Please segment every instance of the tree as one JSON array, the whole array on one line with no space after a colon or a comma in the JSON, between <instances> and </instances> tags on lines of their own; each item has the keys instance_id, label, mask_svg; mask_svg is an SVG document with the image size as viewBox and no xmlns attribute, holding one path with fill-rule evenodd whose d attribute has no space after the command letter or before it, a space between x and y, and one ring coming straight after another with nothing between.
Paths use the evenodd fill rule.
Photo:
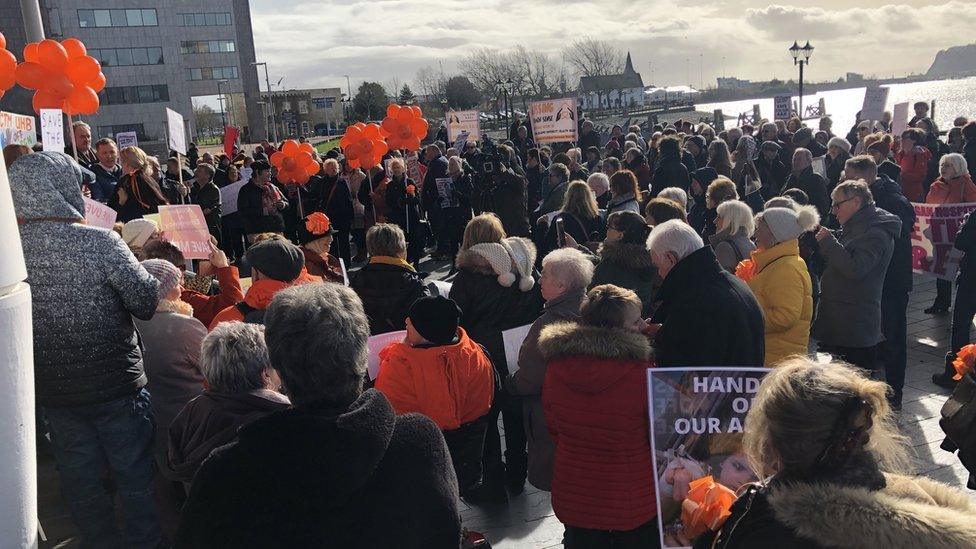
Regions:
<instances>
[{"instance_id":1,"label":"tree","mask_svg":"<svg viewBox=\"0 0 976 549\"><path fill-rule=\"evenodd\" d=\"M416 98L415 94L413 93L408 84L404 83L402 87L399 92L398 102L401 104L405 104L409 102L414 101Z\"/></svg>"},{"instance_id":2,"label":"tree","mask_svg":"<svg viewBox=\"0 0 976 549\"><path fill-rule=\"evenodd\" d=\"M448 80L445 89L446 99L450 108L464 109L476 106L481 101L481 95L469 79L464 76L454 76Z\"/></svg>"},{"instance_id":3,"label":"tree","mask_svg":"<svg viewBox=\"0 0 976 549\"><path fill-rule=\"evenodd\" d=\"M356 118L361 121L367 121L376 119L385 116L386 109L390 101L382 85L377 82L363 82L359 87L353 101L353 113Z\"/></svg>"},{"instance_id":4,"label":"tree","mask_svg":"<svg viewBox=\"0 0 976 549\"><path fill-rule=\"evenodd\" d=\"M589 37L584 37L574 41L565 52L566 57L576 70L579 76L594 76L618 74L623 70L624 57L622 53L608 41L600 40Z\"/></svg>"},{"instance_id":5,"label":"tree","mask_svg":"<svg viewBox=\"0 0 976 549\"><path fill-rule=\"evenodd\" d=\"M218 134L221 128L220 117L218 113L213 110L210 106L205 104L193 107L193 113L197 135L211 137Z\"/></svg>"},{"instance_id":6,"label":"tree","mask_svg":"<svg viewBox=\"0 0 976 549\"><path fill-rule=\"evenodd\" d=\"M436 102L443 97L444 89L444 82L439 72L438 72L428 65L420 68L416 74L415 81L425 99L432 102Z\"/></svg>"}]
</instances>

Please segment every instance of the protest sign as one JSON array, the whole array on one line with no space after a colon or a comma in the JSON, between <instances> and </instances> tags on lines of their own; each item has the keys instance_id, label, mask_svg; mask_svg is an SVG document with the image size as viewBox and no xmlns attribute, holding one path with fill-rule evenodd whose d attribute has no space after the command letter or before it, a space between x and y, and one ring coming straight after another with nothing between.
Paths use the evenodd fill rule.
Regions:
<instances>
[{"instance_id":1,"label":"protest sign","mask_svg":"<svg viewBox=\"0 0 976 549\"><path fill-rule=\"evenodd\" d=\"M813 158L811 166L814 172L822 177L827 178L826 167L826 156L821 156L819 157Z\"/></svg>"},{"instance_id":2,"label":"protest sign","mask_svg":"<svg viewBox=\"0 0 976 549\"><path fill-rule=\"evenodd\" d=\"M376 335L369 337L367 341L368 355L368 366L367 370L370 381L376 380L380 367L380 360L379 355L381 350L392 344L402 342L406 335L406 331L403 330Z\"/></svg>"},{"instance_id":3,"label":"protest sign","mask_svg":"<svg viewBox=\"0 0 976 549\"><path fill-rule=\"evenodd\" d=\"M421 185L427 168L421 165L416 151L411 151L405 158L408 177L414 180L416 184Z\"/></svg>"},{"instance_id":4,"label":"protest sign","mask_svg":"<svg viewBox=\"0 0 976 549\"><path fill-rule=\"evenodd\" d=\"M790 117L790 111L791 95L776 95L774 98L774 120L788 120Z\"/></svg>"},{"instance_id":5,"label":"protest sign","mask_svg":"<svg viewBox=\"0 0 976 549\"><path fill-rule=\"evenodd\" d=\"M468 138L473 141L480 140L480 130L479 111L475 110L468 110L466 111L449 111L446 115L446 125L448 136L448 141L452 142L456 141L461 132L468 132Z\"/></svg>"},{"instance_id":6,"label":"protest sign","mask_svg":"<svg viewBox=\"0 0 976 549\"><path fill-rule=\"evenodd\" d=\"M240 181L248 182L252 178L253 168L247 167L243 167L239 169Z\"/></svg>"},{"instance_id":7,"label":"protest sign","mask_svg":"<svg viewBox=\"0 0 976 549\"><path fill-rule=\"evenodd\" d=\"M578 140L577 127L576 98L565 98L531 102L528 106L534 142L538 144L561 142L574 142Z\"/></svg>"},{"instance_id":8,"label":"protest sign","mask_svg":"<svg viewBox=\"0 0 976 549\"><path fill-rule=\"evenodd\" d=\"M244 277L240 279L240 284L242 292L246 292L250 288L253 283L252 277Z\"/></svg>"},{"instance_id":9,"label":"protest sign","mask_svg":"<svg viewBox=\"0 0 976 549\"><path fill-rule=\"evenodd\" d=\"M861 120L868 120L874 122L881 120L886 106L889 90L887 87L870 87L865 89L865 94L861 112Z\"/></svg>"},{"instance_id":10,"label":"protest sign","mask_svg":"<svg viewBox=\"0 0 976 549\"><path fill-rule=\"evenodd\" d=\"M186 136L182 114L166 107L168 148L179 153L185 155L187 151Z\"/></svg>"},{"instance_id":11,"label":"protest sign","mask_svg":"<svg viewBox=\"0 0 976 549\"><path fill-rule=\"evenodd\" d=\"M183 205L159 206L159 225L165 239L181 250L186 259L207 259L210 254L210 235L203 212L198 204Z\"/></svg>"},{"instance_id":12,"label":"protest sign","mask_svg":"<svg viewBox=\"0 0 976 549\"><path fill-rule=\"evenodd\" d=\"M526 325L503 331L502 335L504 347L504 351L509 373L513 373L518 370L518 357L521 346L525 339L531 327L531 323Z\"/></svg>"},{"instance_id":13,"label":"protest sign","mask_svg":"<svg viewBox=\"0 0 976 549\"><path fill-rule=\"evenodd\" d=\"M338 259L342 273L343 279L343 283L345 286L349 286L349 281L348 272L343 258L339 257Z\"/></svg>"},{"instance_id":14,"label":"protest sign","mask_svg":"<svg viewBox=\"0 0 976 549\"><path fill-rule=\"evenodd\" d=\"M909 102L902 102L894 105L893 110L893 114L891 132L894 136L899 136L907 129L908 125Z\"/></svg>"},{"instance_id":15,"label":"protest sign","mask_svg":"<svg viewBox=\"0 0 976 549\"><path fill-rule=\"evenodd\" d=\"M33 117L0 111L0 148L5 147L11 144L20 144L31 147L37 142L36 138L35 121Z\"/></svg>"},{"instance_id":16,"label":"protest sign","mask_svg":"<svg viewBox=\"0 0 976 549\"><path fill-rule=\"evenodd\" d=\"M225 186L220 188L221 208L221 217L234 213L238 211L237 205L239 193L241 188L249 182L243 179L242 180Z\"/></svg>"},{"instance_id":17,"label":"protest sign","mask_svg":"<svg viewBox=\"0 0 976 549\"><path fill-rule=\"evenodd\" d=\"M115 210L101 203L83 196L85 207L85 215L86 223L90 226L110 230L113 228L117 215Z\"/></svg>"},{"instance_id":18,"label":"protest sign","mask_svg":"<svg viewBox=\"0 0 976 549\"><path fill-rule=\"evenodd\" d=\"M115 134L115 138L119 150L120 150L128 146L138 147L138 143L137 132L119 132Z\"/></svg>"},{"instance_id":19,"label":"protest sign","mask_svg":"<svg viewBox=\"0 0 976 549\"><path fill-rule=\"evenodd\" d=\"M463 153L464 146L467 142L469 137L469 133L467 131L463 131L459 133L457 138L454 142L453 149L459 153Z\"/></svg>"},{"instance_id":20,"label":"protest sign","mask_svg":"<svg viewBox=\"0 0 976 549\"><path fill-rule=\"evenodd\" d=\"M226 126L224 130L224 138L223 145L225 154L232 159L234 158L234 150L237 144L240 132L238 128L234 126Z\"/></svg>"},{"instance_id":21,"label":"protest sign","mask_svg":"<svg viewBox=\"0 0 976 549\"><path fill-rule=\"evenodd\" d=\"M459 200L455 190L453 179L450 176L445 178L436 178L435 183L437 190L441 208L451 208L459 206Z\"/></svg>"},{"instance_id":22,"label":"protest sign","mask_svg":"<svg viewBox=\"0 0 976 549\"><path fill-rule=\"evenodd\" d=\"M913 270L918 273L926 273L945 280L954 280L963 252L954 248L955 238L966 214L976 209L976 203L966 203L941 205L918 203L913 203L917 219L911 235Z\"/></svg>"},{"instance_id":23,"label":"protest sign","mask_svg":"<svg viewBox=\"0 0 976 549\"><path fill-rule=\"evenodd\" d=\"M61 109L40 109L40 115L42 142L44 151L65 152L65 141L63 123L63 115Z\"/></svg>"},{"instance_id":24,"label":"protest sign","mask_svg":"<svg viewBox=\"0 0 976 549\"><path fill-rule=\"evenodd\" d=\"M745 419L761 380L768 370L761 368L691 367L648 370L648 390L651 437L657 493L659 530L662 537L662 547L689 547L692 543L683 533L682 504L693 481L709 476L734 492L744 484L758 480L747 462L742 446Z\"/></svg>"}]
</instances>

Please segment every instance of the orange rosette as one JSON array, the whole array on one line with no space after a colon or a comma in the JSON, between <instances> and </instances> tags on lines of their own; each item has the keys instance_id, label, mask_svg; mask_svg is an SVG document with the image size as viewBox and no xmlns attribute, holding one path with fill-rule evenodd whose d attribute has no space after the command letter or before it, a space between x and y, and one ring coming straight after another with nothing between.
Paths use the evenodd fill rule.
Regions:
<instances>
[{"instance_id":1,"label":"orange rosette","mask_svg":"<svg viewBox=\"0 0 976 549\"><path fill-rule=\"evenodd\" d=\"M360 122L348 127L340 142L343 153L350 167L368 169L380 165L383 156L389 151L389 147L383 135L379 125L372 123L367 125Z\"/></svg>"},{"instance_id":2,"label":"orange rosette","mask_svg":"<svg viewBox=\"0 0 976 549\"><path fill-rule=\"evenodd\" d=\"M310 143L299 143L294 140L286 140L282 145L281 150L274 152L270 159L272 164L277 170L278 181L284 184L295 184L302 185L308 182L309 178L318 173L320 167L314 156L315 150Z\"/></svg>"},{"instance_id":3,"label":"orange rosette","mask_svg":"<svg viewBox=\"0 0 976 549\"><path fill-rule=\"evenodd\" d=\"M728 488L714 481L712 476L706 476L695 480L690 483L688 496L682 503L682 522L684 526L684 536L691 540L709 530L717 531L731 514L730 508L736 499L735 493Z\"/></svg>"},{"instance_id":4,"label":"orange rosette","mask_svg":"<svg viewBox=\"0 0 976 549\"><path fill-rule=\"evenodd\" d=\"M976 365L976 344L969 344L964 346L956 353L956 357L952 363L956 373L952 378L957 381L961 380L965 375L974 373L974 365Z\"/></svg>"},{"instance_id":5,"label":"orange rosette","mask_svg":"<svg viewBox=\"0 0 976 549\"><path fill-rule=\"evenodd\" d=\"M68 38L61 42L47 38L40 42L27 44L24 49L24 61L16 67L15 76L16 82L22 87L34 90L33 107L38 114L42 108L57 108L70 115L81 114L91 115L97 112L100 102L97 94L105 87L106 79L97 60L87 54L86 46L77 38Z\"/></svg>"},{"instance_id":6,"label":"orange rosette","mask_svg":"<svg viewBox=\"0 0 976 549\"><path fill-rule=\"evenodd\" d=\"M740 261L735 270L735 275L742 280L747 283L755 276L755 265L752 259L746 259L741 261Z\"/></svg>"},{"instance_id":7,"label":"orange rosette","mask_svg":"<svg viewBox=\"0 0 976 549\"><path fill-rule=\"evenodd\" d=\"M306 216L305 222L306 228L311 235L323 235L330 232L331 228L331 222L327 215L321 212L314 212Z\"/></svg>"},{"instance_id":8,"label":"orange rosette","mask_svg":"<svg viewBox=\"0 0 976 549\"><path fill-rule=\"evenodd\" d=\"M395 104L390 104L387 110L387 115L382 122L382 129L387 135L386 140L390 149L403 149L411 151L419 150L422 139L426 137L429 125L427 121L423 118L421 109L417 106L402 106Z\"/></svg>"}]
</instances>

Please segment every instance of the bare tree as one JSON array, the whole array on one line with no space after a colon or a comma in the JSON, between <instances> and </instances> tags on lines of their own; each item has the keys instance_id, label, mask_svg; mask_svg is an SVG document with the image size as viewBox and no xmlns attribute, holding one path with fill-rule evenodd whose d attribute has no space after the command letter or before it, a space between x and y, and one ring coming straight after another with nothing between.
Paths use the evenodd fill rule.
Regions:
<instances>
[{"instance_id":1,"label":"bare tree","mask_svg":"<svg viewBox=\"0 0 976 549\"><path fill-rule=\"evenodd\" d=\"M624 55L608 41L600 40L590 37L585 37L576 40L565 50L565 55L579 76L593 76L619 74L623 70Z\"/></svg>"},{"instance_id":2,"label":"bare tree","mask_svg":"<svg viewBox=\"0 0 976 549\"><path fill-rule=\"evenodd\" d=\"M521 76L524 94L535 98L544 96L553 93L558 89L561 75L559 67L553 59L545 53L534 51L530 52L524 46L518 45L511 55L513 64L516 66Z\"/></svg>"},{"instance_id":3,"label":"bare tree","mask_svg":"<svg viewBox=\"0 0 976 549\"><path fill-rule=\"evenodd\" d=\"M417 72L415 78L415 82L423 96L430 100L438 101L444 94L445 83L441 77L441 73L428 65L420 68Z\"/></svg>"}]
</instances>

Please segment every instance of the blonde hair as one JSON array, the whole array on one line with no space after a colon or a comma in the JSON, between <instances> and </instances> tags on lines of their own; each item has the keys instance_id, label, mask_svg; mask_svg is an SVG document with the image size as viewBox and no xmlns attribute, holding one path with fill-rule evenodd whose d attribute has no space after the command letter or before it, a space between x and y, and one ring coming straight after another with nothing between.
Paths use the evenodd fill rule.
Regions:
<instances>
[{"instance_id":1,"label":"blonde hair","mask_svg":"<svg viewBox=\"0 0 976 549\"><path fill-rule=\"evenodd\" d=\"M642 303L634 291L611 284L604 284L593 287L587 294L580 308L580 313L583 324L609 328L624 328L624 322L630 317L627 313L641 312Z\"/></svg>"},{"instance_id":2,"label":"blonde hair","mask_svg":"<svg viewBox=\"0 0 976 549\"><path fill-rule=\"evenodd\" d=\"M147 154L141 148L134 146L127 146L120 151L121 164L139 172L149 175L149 170L150 166Z\"/></svg>"},{"instance_id":3,"label":"blonde hair","mask_svg":"<svg viewBox=\"0 0 976 549\"><path fill-rule=\"evenodd\" d=\"M745 424L744 448L752 466L759 477L785 470L807 472L838 438L837 426L843 422L852 398L865 401L870 424L864 449L878 459L882 468L889 471L905 471L908 465L907 448L892 419L886 395L888 387L885 382L872 380L847 364L838 362L819 364L805 357L795 357L786 360L766 374L751 405Z\"/></svg>"},{"instance_id":4,"label":"blonde hair","mask_svg":"<svg viewBox=\"0 0 976 549\"><path fill-rule=\"evenodd\" d=\"M755 224L753 214L751 208L744 202L737 200L728 200L718 205L716 209L717 215L723 219L725 223L723 229L728 228L730 232L733 236L742 230L746 231L746 236L751 237L755 231Z\"/></svg>"},{"instance_id":5,"label":"blonde hair","mask_svg":"<svg viewBox=\"0 0 976 549\"><path fill-rule=\"evenodd\" d=\"M449 157L448 164L448 174L453 175L457 174L459 175L463 175L463 169L462 165L461 158L457 156Z\"/></svg>"},{"instance_id":6,"label":"blonde hair","mask_svg":"<svg viewBox=\"0 0 976 549\"><path fill-rule=\"evenodd\" d=\"M471 219L466 226L464 232L461 250L466 250L477 244L484 243L495 243L499 242L506 237L506 233L499 217L493 213L484 213Z\"/></svg>"},{"instance_id":7,"label":"blonde hair","mask_svg":"<svg viewBox=\"0 0 976 549\"><path fill-rule=\"evenodd\" d=\"M585 182L578 180L570 182L566 190L562 206L562 211L573 214L585 219L593 219L599 215L598 208L593 192Z\"/></svg>"}]
</instances>

